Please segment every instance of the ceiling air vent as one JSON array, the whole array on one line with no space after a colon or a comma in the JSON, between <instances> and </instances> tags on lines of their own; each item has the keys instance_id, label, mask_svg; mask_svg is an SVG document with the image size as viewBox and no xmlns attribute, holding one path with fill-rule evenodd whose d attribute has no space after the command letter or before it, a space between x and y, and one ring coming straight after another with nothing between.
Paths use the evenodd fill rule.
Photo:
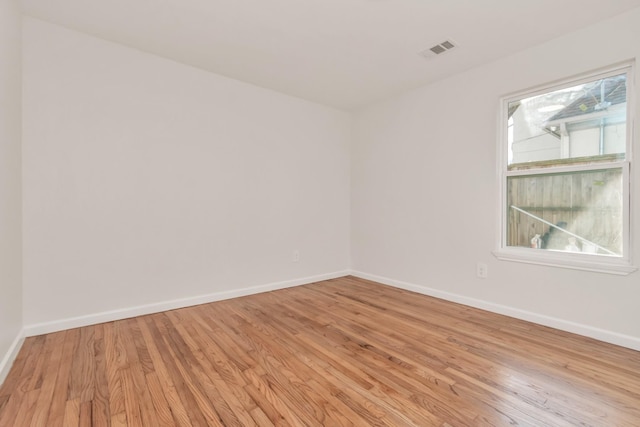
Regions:
<instances>
[{"instance_id":1,"label":"ceiling air vent","mask_svg":"<svg viewBox=\"0 0 640 427\"><path fill-rule=\"evenodd\" d=\"M443 54L448 52L456 47L455 43L450 40L446 40L429 48L421 52L420 51L420 55L424 57L429 59Z\"/></svg>"}]
</instances>

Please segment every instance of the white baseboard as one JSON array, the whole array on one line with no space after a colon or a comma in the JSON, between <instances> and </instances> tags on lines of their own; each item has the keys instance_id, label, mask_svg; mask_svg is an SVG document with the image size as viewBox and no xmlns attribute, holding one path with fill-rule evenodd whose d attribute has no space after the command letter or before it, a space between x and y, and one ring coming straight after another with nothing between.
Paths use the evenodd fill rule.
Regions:
<instances>
[{"instance_id":1,"label":"white baseboard","mask_svg":"<svg viewBox=\"0 0 640 427\"><path fill-rule=\"evenodd\" d=\"M350 275L395 287L438 298L523 320L588 337L609 343L640 351L640 338L601 329L553 317L477 299L396 280L389 278L352 270Z\"/></svg>"},{"instance_id":2,"label":"white baseboard","mask_svg":"<svg viewBox=\"0 0 640 427\"><path fill-rule=\"evenodd\" d=\"M69 329L112 321L181 308L218 301L292 287L349 275L349 270L337 272L267 284L191 297L183 298L138 306L130 307L93 314L28 325L24 329L24 336L34 336Z\"/></svg>"},{"instance_id":3,"label":"white baseboard","mask_svg":"<svg viewBox=\"0 0 640 427\"><path fill-rule=\"evenodd\" d=\"M25 337L32 336L122 319L201 304L282 289L350 275L426 295L508 316L596 339L602 341L640 351L640 338L622 334L532 312L422 286L362 272L345 270L337 272L227 291L131 307L88 315L35 324L26 326L16 339L0 364L0 381L4 379L10 368Z\"/></svg>"},{"instance_id":4,"label":"white baseboard","mask_svg":"<svg viewBox=\"0 0 640 427\"><path fill-rule=\"evenodd\" d=\"M0 386L4 382L13 364L24 341L25 337L25 332L23 328L18 334L12 343L7 352L3 358L0 362Z\"/></svg>"}]
</instances>

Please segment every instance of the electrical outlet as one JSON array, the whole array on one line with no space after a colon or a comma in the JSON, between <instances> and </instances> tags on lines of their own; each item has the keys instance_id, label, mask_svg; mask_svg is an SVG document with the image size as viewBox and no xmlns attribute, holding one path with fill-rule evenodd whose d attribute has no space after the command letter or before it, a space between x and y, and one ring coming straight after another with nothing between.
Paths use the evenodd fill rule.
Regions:
<instances>
[{"instance_id":1,"label":"electrical outlet","mask_svg":"<svg viewBox=\"0 0 640 427\"><path fill-rule=\"evenodd\" d=\"M292 254L292 262L299 262L300 260L300 254L299 250L294 250Z\"/></svg>"},{"instance_id":2,"label":"electrical outlet","mask_svg":"<svg viewBox=\"0 0 640 427\"><path fill-rule=\"evenodd\" d=\"M483 279L488 277L488 268L487 264L479 262L477 264L477 277L479 278L483 278Z\"/></svg>"}]
</instances>

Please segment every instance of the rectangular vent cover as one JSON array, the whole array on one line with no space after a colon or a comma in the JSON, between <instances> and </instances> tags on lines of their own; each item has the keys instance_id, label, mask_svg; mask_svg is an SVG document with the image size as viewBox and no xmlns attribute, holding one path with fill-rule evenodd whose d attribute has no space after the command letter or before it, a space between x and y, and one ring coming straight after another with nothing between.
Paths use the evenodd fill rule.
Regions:
<instances>
[{"instance_id":1,"label":"rectangular vent cover","mask_svg":"<svg viewBox=\"0 0 640 427\"><path fill-rule=\"evenodd\" d=\"M448 52L456 47L456 44L450 40L446 40L433 46L421 52L420 51L420 55L426 58L432 58L436 56L441 55Z\"/></svg>"}]
</instances>

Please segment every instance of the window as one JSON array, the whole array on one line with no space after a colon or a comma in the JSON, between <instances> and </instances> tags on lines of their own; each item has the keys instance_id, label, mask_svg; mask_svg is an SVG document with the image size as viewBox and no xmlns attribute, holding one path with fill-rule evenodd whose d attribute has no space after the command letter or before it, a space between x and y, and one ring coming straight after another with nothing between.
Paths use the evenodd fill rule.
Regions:
<instances>
[{"instance_id":1,"label":"window","mask_svg":"<svg viewBox=\"0 0 640 427\"><path fill-rule=\"evenodd\" d=\"M631 64L603 72L503 98L501 109L501 210L500 221L501 237L496 256L502 259L621 274L628 274L636 269L631 265L630 242L630 226L631 98Z\"/></svg>"}]
</instances>

